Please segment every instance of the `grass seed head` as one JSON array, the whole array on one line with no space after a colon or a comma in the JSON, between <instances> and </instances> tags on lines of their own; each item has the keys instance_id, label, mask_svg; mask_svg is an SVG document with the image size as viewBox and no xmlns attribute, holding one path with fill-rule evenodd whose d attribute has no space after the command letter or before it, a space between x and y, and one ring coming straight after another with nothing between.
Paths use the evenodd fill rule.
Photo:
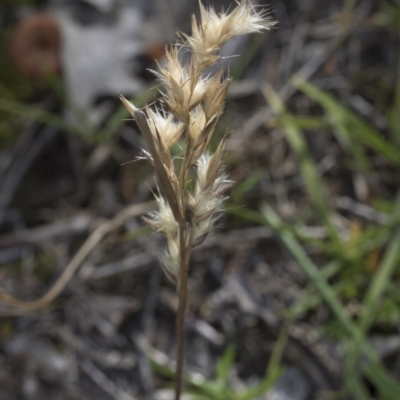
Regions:
<instances>
[{"instance_id":1,"label":"grass seed head","mask_svg":"<svg viewBox=\"0 0 400 400\"><path fill-rule=\"evenodd\" d=\"M160 80L164 88L161 94L165 109L140 110L122 96L121 101L136 120L148 147L144 154L153 164L158 178L160 193L156 198L157 209L145 219L156 230L166 235L167 247L162 256L161 265L167 276L175 282L180 282L182 270L187 265L192 247L201 243L211 231L220 214L226 191L231 184L221 167L224 144L223 138L214 154L209 154L207 148L223 110L226 96L231 80L225 77L222 69L214 75L206 75L206 69L218 60L221 46L234 36L270 29L275 23L264 11L255 8L249 0L242 0L229 12L218 13L212 8L206 8L200 2L200 22L193 16L192 23L192 35L183 35L185 43L167 49L165 63L159 66L159 71L152 71ZM180 164L171 156L170 149L184 135L185 140ZM181 61L180 50L184 45L192 52L190 61L185 63ZM186 185L190 179L194 180L194 185ZM196 166L194 175L192 165Z\"/></svg>"},{"instance_id":2,"label":"grass seed head","mask_svg":"<svg viewBox=\"0 0 400 400\"><path fill-rule=\"evenodd\" d=\"M223 44L234 36L257 32L270 28L275 25L274 21L266 15L264 11L257 11L250 1L243 0L230 12L223 12L219 14L211 7L206 9L200 2L200 22L199 24L194 16L192 22L192 36L185 35L187 45L194 53L198 62L202 67L206 68L214 64L219 58L218 54Z\"/></svg>"}]
</instances>

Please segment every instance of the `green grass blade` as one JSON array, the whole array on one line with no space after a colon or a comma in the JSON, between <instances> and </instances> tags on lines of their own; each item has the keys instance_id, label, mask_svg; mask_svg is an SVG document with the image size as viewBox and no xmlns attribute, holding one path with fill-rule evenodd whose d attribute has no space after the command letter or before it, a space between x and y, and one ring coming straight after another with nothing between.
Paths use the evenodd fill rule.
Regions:
<instances>
[{"instance_id":1,"label":"green grass blade","mask_svg":"<svg viewBox=\"0 0 400 400\"><path fill-rule=\"evenodd\" d=\"M256 185L257 185L260 180L262 176L262 171L260 170L254 170L244 181L237 185L235 187L231 192L230 197L233 201L233 202L237 202L238 201Z\"/></svg>"},{"instance_id":2,"label":"green grass blade","mask_svg":"<svg viewBox=\"0 0 400 400\"><path fill-rule=\"evenodd\" d=\"M322 106L329 116L332 124L343 136L346 135L346 139L353 144L360 142L384 156L389 160L397 165L400 165L400 151L384 138L382 134L361 118L351 111L342 105L332 96L319 89L313 85L304 81L297 77L293 77L291 81L297 88L309 97Z\"/></svg>"},{"instance_id":3,"label":"green grass blade","mask_svg":"<svg viewBox=\"0 0 400 400\"><path fill-rule=\"evenodd\" d=\"M260 384L245 391L235 396L235 400L249 400L257 398L265 393L270 390L282 374L282 369L278 367L274 369L271 373L268 374ZM226 400L225 398L220 400Z\"/></svg>"},{"instance_id":4,"label":"green grass blade","mask_svg":"<svg viewBox=\"0 0 400 400\"><path fill-rule=\"evenodd\" d=\"M218 383L222 386L226 386L228 377L229 370L230 370L234 362L236 353L235 349L233 346L229 346L222 356L220 360L218 362L216 368L216 374Z\"/></svg>"},{"instance_id":5,"label":"green grass blade","mask_svg":"<svg viewBox=\"0 0 400 400\"><path fill-rule=\"evenodd\" d=\"M358 338L354 349L350 357L350 362L353 367L354 368L359 358L359 354L361 350L362 342L363 341L376 316L377 308L382 297L389 288L392 276L396 267L400 266L400 228L396 228L394 235L387 248L382 261L378 267L377 271L374 276L365 296L364 305L362 311L359 325L362 336ZM394 211L392 216L394 220L398 220L400 213L400 194L399 194L396 201Z\"/></svg>"},{"instance_id":6,"label":"green grass blade","mask_svg":"<svg viewBox=\"0 0 400 400\"><path fill-rule=\"evenodd\" d=\"M394 102L392 108L389 113L389 117L391 126L391 130L394 143L399 147L400 145L400 58L399 56L398 67L398 71L396 84Z\"/></svg>"},{"instance_id":7,"label":"green grass blade","mask_svg":"<svg viewBox=\"0 0 400 400\"><path fill-rule=\"evenodd\" d=\"M280 370L281 361L287 341L289 337L291 325L292 325L290 319L282 328L279 334L279 336L274 346L268 366L267 372L267 376L271 375L275 375L277 370Z\"/></svg>"},{"instance_id":8,"label":"green grass blade","mask_svg":"<svg viewBox=\"0 0 400 400\"><path fill-rule=\"evenodd\" d=\"M400 266L400 230L398 230L391 241L382 261L373 279L365 297L364 306L361 319L361 327L364 332L368 330L373 321L377 306L388 286L391 280L394 270Z\"/></svg>"},{"instance_id":9,"label":"green grass blade","mask_svg":"<svg viewBox=\"0 0 400 400\"><path fill-rule=\"evenodd\" d=\"M379 390L381 394L383 399L398 400L400 397L400 387L399 382L395 380L385 373L383 369L376 365L370 364L371 365L366 365L363 369L364 372L369 379Z\"/></svg>"},{"instance_id":10,"label":"green grass blade","mask_svg":"<svg viewBox=\"0 0 400 400\"><path fill-rule=\"evenodd\" d=\"M336 297L334 293L329 285L318 269L304 251L293 235L284 228L278 216L274 213L270 207L264 206L261 210L261 212L268 224L278 232L280 238L298 262L308 276L311 281L319 291L338 319L350 334L356 337L360 334L358 331L345 310Z\"/></svg>"},{"instance_id":11,"label":"green grass blade","mask_svg":"<svg viewBox=\"0 0 400 400\"><path fill-rule=\"evenodd\" d=\"M62 117L35 107L30 106L17 102L1 98L0 97L0 110L9 113L17 115L21 117L27 118L31 118L35 120L43 123L63 130L72 134L77 134L82 135L83 133L71 125L66 122Z\"/></svg>"},{"instance_id":12,"label":"green grass blade","mask_svg":"<svg viewBox=\"0 0 400 400\"><path fill-rule=\"evenodd\" d=\"M398 400L398 395L400 392L400 384L387 374L381 365L378 357L369 343L365 340L361 330L349 316L331 288L316 266L304 251L293 235L289 231L285 229L279 217L274 213L270 207L264 206L262 210L262 214L270 226L274 228L278 233L280 238L321 294L323 298L344 328L356 343L361 343L362 349L369 362L364 364L363 369L368 376L377 386L382 393L384 392L388 399L393 400ZM390 385L392 390L388 392L385 385ZM379 374L374 375L371 371L379 371Z\"/></svg>"},{"instance_id":13,"label":"green grass blade","mask_svg":"<svg viewBox=\"0 0 400 400\"><path fill-rule=\"evenodd\" d=\"M301 172L306 185L307 191L312 201L319 211L320 215L327 230L336 248L338 254L343 254L343 248L339 233L332 222L328 202L322 190L323 186L318 174L317 168L308 149L307 143L300 129L293 123L293 119L287 116L284 110L284 106L281 100L271 87L266 87L264 93L275 113L279 115L288 143L296 154L299 160Z\"/></svg>"},{"instance_id":14,"label":"green grass blade","mask_svg":"<svg viewBox=\"0 0 400 400\"><path fill-rule=\"evenodd\" d=\"M376 272L366 293L362 312L360 320L360 327L363 335L365 336L373 322L376 312L378 304L385 292L389 287L391 282L391 278L396 268L400 266L400 228L395 227L395 231L382 260ZM396 200L394 209L391 220L397 221L400 216L400 193L399 193ZM354 355L356 358L360 344L359 342Z\"/></svg>"},{"instance_id":15,"label":"green grass blade","mask_svg":"<svg viewBox=\"0 0 400 400\"><path fill-rule=\"evenodd\" d=\"M284 311L283 314L286 318L294 318L299 315L304 313L319 305L321 301L321 297L319 293L311 283L309 283L303 292L304 294L300 300L296 304L289 308ZM327 265L321 269L321 273L324 277L327 280L336 274L343 266L343 262L334 260ZM343 284L339 283L330 287L332 287L336 295L342 290Z\"/></svg>"}]
</instances>

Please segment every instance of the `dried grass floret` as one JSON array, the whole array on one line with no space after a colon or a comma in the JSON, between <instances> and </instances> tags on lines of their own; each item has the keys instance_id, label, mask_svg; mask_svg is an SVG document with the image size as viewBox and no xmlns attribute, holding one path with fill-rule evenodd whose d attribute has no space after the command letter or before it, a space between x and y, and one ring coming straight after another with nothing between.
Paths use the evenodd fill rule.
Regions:
<instances>
[{"instance_id":1,"label":"dried grass floret","mask_svg":"<svg viewBox=\"0 0 400 400\"><path fill-rule=\"evenodd\" d=\"M208 85L210 81L208 77L200 74L194 74L190 65L183 65L179 58L179 50L176 48L166 49L166 63L165 67L159 66L159 72L152 71L161 81L165 89L165 93L161 93L165 104L176 117L187 124L188 113L202 101L206 93Z\"/></svg>"},{"instance_id":2,"label":"dried grass floret","mask_svg":"<svg viewBox=\"0 0 400 400\"><path fill-rule=\"evenodd\" d=\"M218 157L218 153L211 155L206 152L197 162L197 175L196 184L193 193L188 197L188 202L195 217L197 222L194 236L195 240L202 236L209 233L218 217L218 215L222 210L222 205L226 197L224 194L231 185L231 181L227 180L227 175L220 169L220 165L215 169L219 172L217 176L210 175L210 169L214 168L213 163Z\"/></svg>"},{"instance_id":3,"label":"dried grass floret","mask_svg":"<svg viewBox=\"0 0 400 400\"><path fill-rule=\"evenodd\" d=\"M173 114L167 112L163 110L156 109L155 111L149 108L147 111L148 116L148 120L151 131L155 138L160 137L164 144L168 149L174 145L179 139L183 133L185 128L184 124L179 121L175 121Z\"/></svg>"},{"instance_id":4,"label":"dried grass floret","mask_svg":"<svg viewBox=\"0 0 400 400\"><path fill-rule=\"evenodd\" d=\"M187 41L187 45L196 55L198 63L205 67L212 65L218 60L218 54L223 44L234 36L257 32L266 29L270 29L276 23L266 15L264 11L257 11L250 1L245 0L238 3L237 7L231 12L223 12L219 14L211 7L206 9L200 2L200 23L198 23L195 17L192 18L192 36L184 35Z\"/></svg>"},{"instance_id":5,"label":"dried grass floret","mask_svg":"<svg viewBox=\"0 0 400 400\"><path fill-rule=\"evenodd\" d=\"M198 140L205 127L207 122L206 117L203 106L198 106L190 112L189 124L188 129L188 133L190 137L191 140L196 143Z\"/></svg>"},{"instance_id":6,"label":"dried grass floret","mask_svg":"<svg viewBox=\"0 0 400 400\"><path fill-rule=\"evenodd\" d=\"M159 258L160 264L167 276L171 281L176 282L176 277L178 273L180 248L179 247L179 226L169 205L161 195L156 196L157 210L150 212L148 216L143 219L157 232L161 232L167 237L167 249L161 252L161 256Z\"/></svg>"}]
</instances>

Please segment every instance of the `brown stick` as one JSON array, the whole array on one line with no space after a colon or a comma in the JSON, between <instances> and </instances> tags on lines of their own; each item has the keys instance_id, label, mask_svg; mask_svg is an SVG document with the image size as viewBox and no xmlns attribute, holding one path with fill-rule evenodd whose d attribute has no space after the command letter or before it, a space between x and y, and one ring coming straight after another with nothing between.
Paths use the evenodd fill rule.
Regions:
<instances>
[{"instance_id":1,"label":"brown stick","mask_svg":"<svg viewBox=\"0 0 400 400\"><path fill-rule=\"evenodd\" d=\"M80 266L92 251L107 234L117 229L125 223L127 219L141 215L150 210L154 207L154 203L150 202L133 205L123 210L116 216L112 219L105 222L101 225L91 234L78 251L60 276L50 289L42 296L38 299L30 301L22 301L4 293L0 293L0 299L4 304L14 307L9 309L0 310L0 316L12 316L25 315L33 312L45 306L57 297L62 291Z\"/></svg>"}]
</instances>

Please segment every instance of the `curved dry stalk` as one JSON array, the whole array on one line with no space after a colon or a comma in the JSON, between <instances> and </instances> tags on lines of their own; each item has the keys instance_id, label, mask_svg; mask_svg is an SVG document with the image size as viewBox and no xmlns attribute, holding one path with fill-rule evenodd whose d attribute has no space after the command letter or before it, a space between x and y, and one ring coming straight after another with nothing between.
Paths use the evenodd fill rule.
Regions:
<instances>
[{"instance_id":1,"label":"curved dry stalk","mask_svg":"<svg viewBox=\"0 0 400 400\"><path fill-rule=\"evenodd\" d=\"M88 237L54 284L45 294L38 299L30 301L25 301L17 299L5 293L0 292L0 301L12 308L0 310L0 316L17 316L30 314L44 307L56 298L64 289L70 280L85 260L93 250L102 240L106 235L121 227L128 219L142 215L154 208L154 202L148 202L134 205L127 207L112 219L105 222L95 229L95 231Z\"/></svg>"}]
</instances>

